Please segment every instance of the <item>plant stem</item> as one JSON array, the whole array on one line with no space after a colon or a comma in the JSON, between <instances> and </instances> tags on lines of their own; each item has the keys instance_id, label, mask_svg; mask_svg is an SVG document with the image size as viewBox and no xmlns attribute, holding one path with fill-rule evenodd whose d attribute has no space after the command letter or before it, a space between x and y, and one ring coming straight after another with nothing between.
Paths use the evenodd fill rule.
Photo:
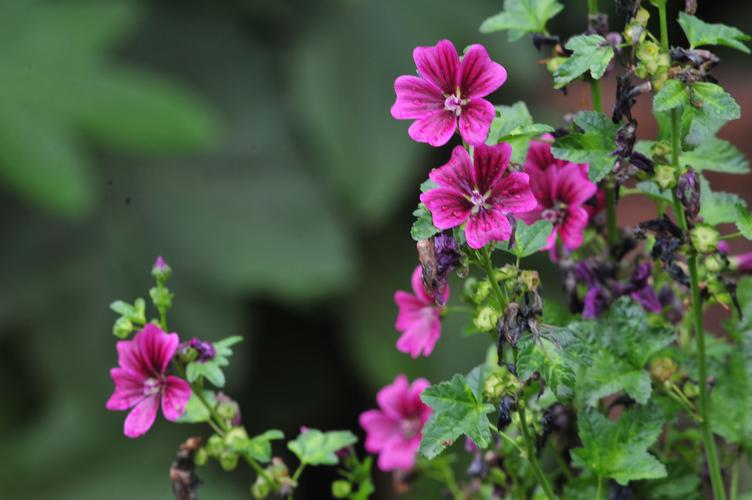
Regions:
<instances>
[{"instance_id":1,"label":"plant stem","mask_svg":"<svg viewBox=\"0 0 752 500\"><path fill-rule=\"evenodd\" d=\"M730 491L730 500L736 500L738 493L738 486L740 467L740 456L738 453L734 458L733 464L732 465Z\"/></svg>"},{"instance_id":2,"label":"plant stem","mask_svg":"<svg viewBox=\"0 0 752 500\"><path fill-rule=\"evenodd\" d=\"M701 419L700 425L714 498L718 500L725 500L726 496L717 456L709 418L708 406L707 373L702 305L698 273L697 255L692 253L687 257L690 279L692 310L698 362L699 412ZM679 170L679 155L681 146L679 134L678 113L676 109L671 109L671 118L672 166ZM661 44L663 51L668 51L669 47L666 8L666 1L662 0L658 5L660 22L660 32ZM673 204L677 223L683 231L687 232L688 226L683 209L674 189L673 196Z\"/></svg>"},{"instance_id":3,"label":"plant stem","mask_svg":"<svg viewBox=\"0 0 752 500\"><path fill-rule=\"evenodd\" d=\"M505 306L508 301L505 293L503 293L496 279L491 258L491 252L488 246L483 248L481 253L482 257L482 264L490 282L493 291L499 304L500 309L499 313L503 313Z\"/></svg>"},{"instance_id":4,"label":"plant stem","mask_svg":"<svg viewBox=\"0 0 752 500\"><path fill-rule=\"evenodd\" d=\"M743 236L741 232L735 232L733 233L727 234L719 237L720 240L728 240Z\"/></svg>"},{"instance_id":5,"label":"plant stem","mask_svg":"<svg viewBox=\"0 0 752 500\"><path fill-rule=\"evenodd\" d=\"M603 478L602 476L598 475L597 478L597 487L596 500L601 500L602 496Z\"/></svg>"},{"instance_id":6,"label":"plant stem","mask_svg":"<svg viewBox=\"0 0 752 500\"><path fill-rule=\"evenodd\" d=\"M520 419L520 425L524 439L529 462L539 483L549 500L553 500L557 498L546 478L538 462L535 451L535 447L527 425L527 421L525 415L525 409L521 406L518 410L518 414Z\"/></svg>"},{"instance_id":7,"label":"plant stem","mask_svg":"<svg viewBox=\"0 0 752 500\"><path fill-rule=\"evenodd\" d=\"M616 187L610 182L606 187L606 205L607 217L608 235L609 245L615 245L618 241L618 232L616 212Z\"/></svg>"}]
</instances>

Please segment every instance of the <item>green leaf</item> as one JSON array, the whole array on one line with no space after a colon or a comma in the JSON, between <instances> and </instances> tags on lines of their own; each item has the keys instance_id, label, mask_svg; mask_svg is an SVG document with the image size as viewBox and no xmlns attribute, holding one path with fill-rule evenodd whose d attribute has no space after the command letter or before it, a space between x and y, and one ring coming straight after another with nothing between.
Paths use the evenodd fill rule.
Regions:
<instances>
[{"instance_id":1,"label":"green leaf","mask_svg":"<svg viewBox=\"0 0 752 500\"><path fill-rule=\"evenodd\" d=\"M489 33L504 30L508 31L509 42L518 40L527 33L546 33L546 23L563 9L563 5L555 0L504 0L504 11L485 20L480 27L481 33Z\"/></svg>"},{"instance_id":2,"label":"green leaf","mask_svg":"<svg viewBox=\"0 0 752 500\"><path fill-rule=\"evenodd\" d=\"M749 54L751 49L742 42L748 41L752 38L737 28L718 23L707 23L693 16L680 11L678 21L682 28L690 44L691 48L694 48L705 45L720 45L733 48Z\"/></svg>"},{"instance_id":3,"label":"green leaf","mask_svg":"<svg viewBox=\"0 0 752 500\"><path fill-rule=\"evenodd\" d=\"M509 143L512 148L512 161L519 163L524 162L531 139L555 130L547 125L534 123L526 104L520 101L511 106L496 106L497 114L491 125L486 143L490 146L504 142Z\"/></svg>"},{"instance_id":4,"label":"green leaf","mask_svg":"<svg viewBox=\"0 0 752 500\"><path fill-rule=\"evenodd\" d=\"M697 146L694 150L681 152L679 159L681 165L685 167L690 166L698 171L711 171L738 174L749 173L749 162L744 153L737 148L730 142L716 138L710 138Z\"/></svg>"},{"instance_id":5,"label":"green leaf","mask_svg":"<svg viewBox=\"0 0 752 500\"><path fill-rule=\"evenodd\" d=\"M668 202L672 202L672 196L670 190L661 190L659 186L655 182L651 181L642 181L636 184L636 188L638 189L647 196L656 201Z\"/></svg>"},{"instance_id":6,"label":"green leaf","mask_svg":"<svg viewBox=\"0 0 752 500\"><path fill-rule=\"evenodd\" d=\"M752 215L746 207L742 204L737 204L736 208L737 212L737 220L735 221L737 229L743 236L749 240L752 240Z\"/></svg>"},{"instance_id":7,"label":"green leaf","mask_svg":"<svg viewBox=\"0 0 752 500\"><path fill-rule=\"evenodd\" d=\"M574 52L554 71L554 87L559 89L565 86L589 70L592 78L598 81L603 75L608 65L614 56L614 49L601 35L580 35L572 38L566 43L565 47Z\"/></svg>"},{"instance_id":8,"label":"green leaf","mask_svg":"<svg viewBox=\"0 0 752 500\"><path fill-rule=\"evenodd\" d=\"M422 401L433 409L431 416L424 427L420 450L428 459L432 459L438 455L451 443L464 434L470 437L481 448L485 448L490 442L491 437L490 426L487 414L495 411L494 405L483 402L482 387L470 385L469 380L460 374L456 374L449 382L445 382L426 388L421 395ZM477 376L471 380L479 380Z\"/></svg>"},{"instance_id":9,"label":"green leaf","mask_svg":"<svg viewBox=\"0 0 752 500\"><path fill-rule=\"evenodd\" d=\"M551 150L554 157L572 162L589 164L589 177L591 181L598 182L612 170L615 160L613 153L616 149L615 136L617 128L609 118L601 113L590 111L581 111L576 115L574 122L583 132L571 133L557 139L554 143Z\"/></svg>"},{"instance_id":10,"label":"green leaf","mask_svg":"<svg viewBox=\"0 0 752 500\"><path fill-rule=\"evenodd\" d=\"M424 204L420 203L417 209L412 213L416 218L411 229L411 236L416 241L425 240L437 234L442 231L433 225L432 216L430 212Z\"/></svg>"},{"instance_id":11,"label":"green leaf","mask_svg":"<svg viewBox=\"0 0 752 500\"><path fill-rule=\"evenodd\" d=\"M535 373L539 373L553 393L558 401L565 402L573 397L575 385L575 368L579 362L589 363L589 359L580 356L583 352L583 348L579 339L568 330L563 328L545 330L536 341L531 334L524 337L518 342L518 353L517 364L518 376L525 381L529 380Z\"/></svg>"},{"instance_id":12,"label":"green leaf","mask_svg":"<svg viewBox=\"0 0 752 500\"><path fill-rule=\"evenodd\" d=\"M272 448L271 441L276 440L284 439L284 435L282 431L276 430L268 430L262 434L251 438L247 441L241 449L235 449L235 451L244 453L252 459L262 463L267 463L271 460L272 452Z\"/></svg>"},{"instance_id":13,"label":"green leaf","mask_svg":"<svg viewBox=\"0 0 752 500\"><path fill-rule=\"evenodd\" d=\"M335 465L339 462L336 452L341 449L354 444L357 442L357 437L349 431L333 431L325 432L315 429L309 429L298 436L295 440L288 442L288 447L298 458L302 464L311 465Z\"/></svg>"},{"instance_id":14,"label":"green leaf","mask_svg":"<svg viewBox=\"0 0 752 500\"><path fill-rule=\"evenodd\" d=\"M137 298L132 305L120 300L114 302L110 304L110 309L125 318L137 324L143 324L146 322L145 313L145 301L141 298Z\"/></svg>"},{"instance_id":15,"label":"green leaf","mask_svg":"<svg viewBox=\"0 0 752 500\"><path fill-rule=\"evenodd\" d=\"M681 106L685 106L689 104L689 95L686 87L681 81L671 79L666 81L661 89L653 96L653 105L654 111L661 112L670 110Z\"/></svg>"},{"instance_id":16,"label":"green leaf","mask_svg":"<svg viewBox=\"0 0 752 500\"><path fill-rule=\"evenodd\" d=\"M634 480L663 478L667 475L665 466L646 450L656 441L662 431L664 423L664 414L656 404L630 409L624 412L616 422L612 421L602 415L595 409L589 408L579 414L578 419L579 433L583 446L572 450L573 465L587 469L597 476L613 479L623 486Z\"/></svg>"},{"instance_id":17,"label":"green leaf","mask_svg":"<svg viewBox=\"0 0 752 500\"><path fill-rule=\"evenodd\" d=\"M640 305L627 297L622 297L613 304L606 318L595 321L586 321L570 324L567 328L579 333L584 345L593 346L590 351L592 358L592 364L578 376L578 393L588 405L595 406L601 398L623 390L633 398L642 404L646 403L650 397L652 390L648 373L645 369L645 365L653 355L670 344L674 338L674 333L670 328L650 327L646 314Z\"/></svg>"},{"instance_id":18,"label":"green leaf","mask_svg":"<svg viewBox=\"0 0 752 500\"><path fill-rule=\"evenodd\" d=\"M203 148L213 143L216 135L215 117L194 96L179 87L149 73L114 61L109 54L132 25L136 17L133 3L120 1L107 2L36 2L20 8L3 3L3 14L0 18L0 31L13 43L4 43L0 49L0 72L3 76L3 91L0 97L0 179L28 201L65 216L76 217L86 213L96 200L99 183L93 181L93 166L83 149L83 139L99 145L126 151L172 153Z\"/></svg>"},{"instance_id":19,"label":"green leaf","mask_svg":"<svg viewBox=\"0 0 752 500\"><path fill-rule=\"evenodd\" d=\"M192 390L192 392L184 413L177 421L179 423L199 423L208 421L210 418L210 412ZM204 390L203 394L209 404L213 405L215 402L215 393L212 391Z\"/></svg>"},{"instance_id":20,"label":"green leaf","mask_svg":"<svg viewBox=\"0 0 752 500\"><path fill-rule=\"evenodd\" d=\"M528 226L523 220L517 220L513 245L510 249L510 241L502 241L497 244L497 248L512 254L520 258L526 257L535 253L545 246L548 238L553 230L551 222L543 220L539 220Z\"/></svg>"},{"instance_id":21,"label":"green leaf","mask_svg":"<svg viewBox=\"0 0 752 500\"><path fill-rule=\"evenodd\" d=\"M691 85L692 105L685 108L685 114L691 115L691 123L685 140L687 144L698 145L714 135L726 122L740 118L741 114L740 108L732 96L717 84L706 82L698 82Z\"/></svg>"},{"instance_id":22,"label":"green leaf","mask_svg":"<svg viewBox=\"0 0 752 500\"><path fill-rule=\"evenodd\" d=\"M700 214L704 219L705 223L712 225L724 223L732 223L738 221L738 206L746 207L746 203L738 196L734 194L725 192L713 192L706 178L700 176Z\"/></svg>"},{"instance_id":23,"label":"green leaf","mask_svg":"<svg viewBox=\"0 0 752 500\"><path fill-rule=\"evenodd\" d=\"M230 365L228 358L232 353L231 346L243 340L241 336L232 336L217 342L213 343L216 353L213 359L201 362L197 360L189 363L186 369L186 374L188 381L192 383L202 377L206 378L210 382L217 387L223 387L225 383L225 377L221 367Z\"/></svg>"}]
</instances>

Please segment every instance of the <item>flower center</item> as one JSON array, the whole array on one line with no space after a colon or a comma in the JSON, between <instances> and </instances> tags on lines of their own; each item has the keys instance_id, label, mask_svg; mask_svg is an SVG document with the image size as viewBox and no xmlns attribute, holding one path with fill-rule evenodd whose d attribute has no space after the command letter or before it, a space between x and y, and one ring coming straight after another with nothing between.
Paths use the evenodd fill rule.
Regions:
<instances>
[{"instance_id":1,"label":"flower center","mask_svg":"<svg viewBox=\"0 0 752 500\"><path fill-rule=\"evenodd\" d=\"M473 205L472 213L477 213L483 208L490 208L486 202L488 197L490 193L484 195L480 194L478 190L474 189L470 195L466 197Z\"/></svg>"},{"instance_id":2,"label":"flower center","mask_svg":"<svg viewBox=\"0 0 752 500\"><path fill-rule=\"evenodd\" d=\"M411 438L415 436L420 432L421 428L421 420L417 417L408 419L402 420L400 424L400 428L402 433L405 438Z\"/></svg>"},{"instance_id":3,"label":"flower center","mask_svg":"<svg viewBox=\"0 0 752 500\"><path fill-rule=\"evenodd\" d=\"M560 224L563 222L567 209L566 205L559 202L555 202L554 206L546 209L541 212L541 217L545 220L549 221L555 226Z\"/></svg>"},{"instance_id":4,"label":"flower center","mask_svg":"<svg viewBox=\"0 0 752 500\"><path fill-rule=\"evenodd\" d=\"M460 98L459 92L453 95L449 95L446 97L444 105L445 109L455 114L455 116L460 116L462 109L462 107L469 102Z\"/></svg>"},{"instance_id":5,"label":"flower center","mask_svg":"<svg viewBox=\"0 0 752 500\"><path fill-rule=\"evenodd\" d=\"M150 378L144 381L144 387L143 391L145 396L151 396L156 394L160 392L162 383L159 379L155 378Z\"/></svg>"}]
</instances>

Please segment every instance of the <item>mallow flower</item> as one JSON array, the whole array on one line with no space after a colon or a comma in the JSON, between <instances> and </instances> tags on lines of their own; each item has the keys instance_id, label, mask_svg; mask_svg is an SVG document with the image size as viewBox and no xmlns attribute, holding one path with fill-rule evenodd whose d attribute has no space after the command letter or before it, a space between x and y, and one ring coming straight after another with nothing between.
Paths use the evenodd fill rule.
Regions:
<instances>
[{"instance_id":1,"label":"mallow flower","mask_svg":"<svg viewBox=\"0 0 752 500\"><path fill-rule=\"evenodd\" d=\"M480 249L490 242L508 240L512 232L512 225L507 216L511 214L520 214L533 210L538 204L530 188L528 174L520 172L506 173L512 151L510 144L503 143L495 146L478 145L474 149L474 161L462 146L455 147L448 163L431 171L428 177L439 186L420 195L420 199L431 212L434 226L442 230L459 226L466 222L465 233L468 245L475 249Z\"/></svg>"},{"instance_id":2,"label":"mallow flower","mask_svg":"<svg viewBox=\"0 0 752 500\"><path fill-rule=\"evenodd\" d=\"M588 165L571 163L557 159L552 156L550 143L542 141L534 141L530 144L525 163L525 171L529 174L531 188L537 200L537 205L532 211L520 215L520 218L529 224L541 219L549 220L553 225L553 230L547 242L546 249L554 247L558 236L567 250L574 250L582 244L584 231L589 218L585 203L596 194L597 186L588 179Z\"/></svg>"},{"instance_id":3,"label":"mallow flower","mask_svg":"<svg viewBox=\"0 0 752 500\"><path fill-rule=\"evenodd\" d=\"M360 424L366 432L365 448L369 453L379 454L378 465L382 471L390 471L394 470L409 471L413 469L420 444L422 430L431 413L431 409L421 401L420 395L430 384L426 379L420 378L409 384L406 375L398 375L392 384L384 387L377 394L378 409L368 410L360 415Z\"/></svg>"},{"instance_id":4,"label":"mallow flower","mask_svg":"<svg viewBox=\"0 0 752 500\"><path fill-rule=\"evenodd\" d=\"M419 76L404 75L397 78L394 85L396 100L391 109L392 116L397 119L415 119L408 132L413 140L439 146L446 144L456 131L458 120L460 133L464 141L474 145L481 144L485 141L492 121L495 115L495 108L490 102L483 98L496 90L506 81L507 73L504 67L492 61L484 47L476 44L468 47L461 60L454 45L449 40L441 40L435 46L415 47L413 55Z\"/></svg>"},{"instance_id":5,"label":"mallow flower","mask_svg":"<svg viewBox=\"0 0 752 500\"><path fill-rule=\"evenodd\" d=\"M433 350L441 334L441 322L440 318L441 308L428 293L424 286L422 278L422 267L418 264L412 275L411 282L413 294L401 290L396 292L394 298L399 310L395 327L401 334L396 345L399 352L408 353L415 359L421 355L429 356ZM450 291L447 285L440 292L440 301L443 305L448 299Z\"/></svg>"},{"instance_id":6,"label":"mallow flower","mask_svg":"<svg viewBox=\"0 0 752 500\"><path fill-rule=\"evenodd\" d=\"M157 325L149 323L129 341L118 341L117 346L119 367L110 370L110 374L115 386L114 392L106 403L107 410L131 410L124 423L124 433L127 437L136 438L146 433L154 423L161 402L163 416L168 420L175 421L183 414L191 393L190 385L183 379L165 373L179 343L179 339L176 333L165 333Z\"/></svg>"}]
</instances>

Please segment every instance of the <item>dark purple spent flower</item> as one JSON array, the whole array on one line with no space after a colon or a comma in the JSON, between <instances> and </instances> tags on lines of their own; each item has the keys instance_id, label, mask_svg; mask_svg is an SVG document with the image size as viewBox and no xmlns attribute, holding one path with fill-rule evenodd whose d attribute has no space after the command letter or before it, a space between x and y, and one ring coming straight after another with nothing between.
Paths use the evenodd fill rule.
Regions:
<instances>
[{"instance_id":1,"label":"dark purple spent flower","mask_svg":"<svg viewBox=\"0 0 752 500\"><path fill-rule=\"evenodd\" d=\"M179 347L179 351L186 350L190 348L194 349L198 353L197 361L202 362L210 361L217 355L213 344L194 337L191 339L182 343Z\"/></svg>"},{"instance_id":2,"label":"dark purple spent flower","mask_svg":"<svg viewBox=\"0 0 752 500\"><path fill-rule=\"evenodd\" d=\"M589 290L586 295L584 301L583 318L588 319L596 319L608 308L610 303L609 296L603 288L599 287L594 287Z\"/></svg>"},{"instance_id":3,"label":"dark purple spent flower","mask_svg":"<svg viewBox=\"0 0 752 500\"><path fill-rule=\"evenodd\" d=\"M583 283L587 286L592 287L598 285L598 279L592 262L588 260L584 260L577 263L574 270L575 276L578 282Z\"/></svg>"},{"instance_id":4,"label":"dark purple spent flower","mask_svg":"<svg viewBox=\"0 0 752 500\"><path fill-rule=\"evenodd\" d=\"M516 409L516 402L513 397L508 396L504 396L501 400L498 410L498 415L497 428L501 431L510 425L512 421L512 414Z\"/></svg>"},{"instance_id":5,"label":"dark purple spent flower","mask_svg":"<svg viewBox=\"0 0 752 500\"><path fill-rule=\"evenodd\" d=\"M685 309L683 304L679 297L675 294L673 290L669 285L666 285L661 288L658 295L658 299L662 307L666 308L665 318L672 324L678 324L682 319L684 315Z\"/></svg>"},{"instance_id":6,"label":"dark purple spent flower","mask_svg":"<svg viewBox=\"0 0 752 500\"><path fill-rule=\"evenodd\" d=\"M693 220L697 218L700 208L700 187L697 174L693 170L688 170L679 178L677 186L677 196L685 209L685 213L688 219Z\"/></svg>"},{"instance_id":7,"label":"dark purple spent flower","mask_svg":"<svg viewBox=\"0 0 752 500\"><path fill-rule=\"evenodd\" d=\"M457 267L461 261L461 255L458 244L452 236L445 233L441 233L433 238L438 273L441 275L446 275Z\"/></svg>"}]
</instances>

